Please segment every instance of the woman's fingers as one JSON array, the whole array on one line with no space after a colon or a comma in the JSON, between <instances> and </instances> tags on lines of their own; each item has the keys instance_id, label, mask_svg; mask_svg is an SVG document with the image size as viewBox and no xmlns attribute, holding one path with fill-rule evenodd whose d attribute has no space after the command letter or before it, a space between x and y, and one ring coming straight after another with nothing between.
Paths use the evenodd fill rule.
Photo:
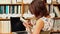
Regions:
<instances>
[{"instance_id":1,"label":"woman's fingers","mask_svg":"<svg viewBox=\"0 0 60 34\"><path fill-rule=\"evenodd\" d=\"M24 26L27 27L26 24L27 23L23 23Z\"/></svg>"},{"instance_id":2,"label":"woman's fingers","mask_svg":"<svg viewBox=\"0 0 60 34\"><path fill-rule=\"evenodd\" d=\"M27 23L23 23L23 24L26 28L30 28L32 26Z\"/></svg>"}]
</instances>

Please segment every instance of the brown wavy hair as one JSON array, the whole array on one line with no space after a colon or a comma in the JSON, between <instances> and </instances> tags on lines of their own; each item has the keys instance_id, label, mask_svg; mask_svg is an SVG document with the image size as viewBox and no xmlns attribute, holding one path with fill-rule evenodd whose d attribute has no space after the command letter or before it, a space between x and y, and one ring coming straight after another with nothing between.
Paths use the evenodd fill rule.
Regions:
<instances>
[{"instance_id":1,"label":"brown wavy hair","mask_svg":"<svg viewBox=\"0 0 60 34\"><path fill-rule=\"evenodd\" d=\"M44 1L38 0L33 0L29 7L30 12L36 16L36 17L40 17L47 16L49 15L49 11L47 11L46 5Z\"/></svg>"}]
</instances>

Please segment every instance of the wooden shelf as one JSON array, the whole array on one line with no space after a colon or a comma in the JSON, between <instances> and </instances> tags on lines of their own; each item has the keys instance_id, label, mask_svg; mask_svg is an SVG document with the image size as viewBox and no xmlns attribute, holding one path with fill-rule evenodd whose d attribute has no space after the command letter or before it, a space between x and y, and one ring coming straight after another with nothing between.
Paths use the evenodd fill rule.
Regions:
<instances>
[{"instance_id":1,"label":"wooden shelf","mask_svg":"<svg viewBox=\"0 0 60 34\"><path fill-rule=\"evenodd\" d=\"M60 6L60 4L52 4L55 6Z\"/></svg>"},{"instance_id":2,"label":"wooden shelf","mask_svg":"<svg viewBox=\"0 0 60 34\"><path fill-rule=\"evenodd\" d=\"M50 4L46 3L46 5L60 5L60 4Z\"/></svg>"},{"instance_id":3,"label":"wooden shelf","mask_svg":"<svg viewBox=\"0 0 60 34\"><path fill-rule=\"evenodd\" d=\"M0 19L0 21L10 21L10 19Z\"/></svg>"},{"instance_id":4,"label":"wooden shelf","mask_svg":"<svg viewBox=\"0 0 60 34\"><path fill-rule=\"evenodd\" d=\"M60 19L60 17L54 17L56 18L52 18L56 20Z\"/></svg>"}]
</instances>

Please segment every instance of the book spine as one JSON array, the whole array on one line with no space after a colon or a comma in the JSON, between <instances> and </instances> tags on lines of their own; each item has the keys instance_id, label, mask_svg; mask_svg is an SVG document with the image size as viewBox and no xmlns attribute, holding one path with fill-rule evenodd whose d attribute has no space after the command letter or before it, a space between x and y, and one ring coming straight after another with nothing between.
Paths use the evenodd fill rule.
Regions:
<instances>
[{"instance_id":1,"label":"book spine","mask_svg":"<svg viewBox=\"0 0 60 34\"><path fill-rule=\"evenodd\" d=\"M4 6L2 7L3 9L3 15L4 13Z\"/></svg>"},{"instance_id":2,"label":"book spine","mask_svg":"<svg viewBox=\"0 0 60 34\"><path fill-rule=\"evenodd\" d=\"M54 6L54 10L57 16L60 17L60 13L58 7L56 6Z\"/></svg>"},{"instance_id":3,"label":"book spine","mask_svg":"<svg viewBox=\"0 0 60 34\"><path fill-rule=\"evenodd\" d=\"M14 6L12 6L12 14L14 14Z\"/></svg>"},{"instance_id":4,"label":"book spine","mask_svg":"<svg viewBox=\"0 0 60 34\"><path fill-rule=\"evenodd\" d=\"M10 25L9 21L2 21L2 32L0 33L10 33L11 32L10 29Z\"/></svg>"},{"instance_id":5,"label":"book spine","mask_svg":"<svg viewBox=\"0 0 60 34\"><path fill-rule=\"evenodd\" d=\"M22 13L21 12L21 6L19 4L18 9L18 14Z\"/></svg>"},{"instance_id":6,"label":"book spine","mask_svg":"<svg viewBox=\"0 0 60 34\"><path fill-rule=\"evenodd\" d=\"M6 5L6 14L9 14L9 7L10 6Z\"/></svg>"},{"instance_id":7,"label":"book spine","mask_svg":"<svg viewBox=\"0 0 60 34\"><path fill-rule=\"evenodd\" d=\"M13 4L16 4L16 0L11 0L12 5Z\"/></svg>"},{"instance_id":8,"label":"book spine","mask_svg":"<svg viewBox=\"0 0 60 34\"><path fill-rule=\"evenodd\" d=\"M15 11L14 9L16 15L17 13L17 6L13 6L15 7Z\"/></svg>"},{"instance_id":9,"label":"book spine","mask_svg":"<svg viewBox=\"0 0 60 34\"><path fill-rule=\"evenodd\" d=\"M12 14L12 6L10 6L9 9L9 13Z\"/></svg>"},{"instance_id":10,"label":"book spine","mask_svg":"<svg viewBox=\"0 0 60 34\"><path fill-rule=\"evenodd\" d=\"M2 31L2 21L0 21L0 34Z\"/></svg>"},{"instance_id":11,"label":"book spine","mask_svg":"<svg viewBox=\"0 0 60 34\"><path fill-rule=\"evenodd\" d=\"M17 6L17 15L18 13L18 4Z\"/></svg>"},{"instance_id":12,"label":"book spine","mask_svg":"<svg viewBox=\"0 0 60 34\"><path fill-rule=\"evenodd\" d=\"M0 6L0 14L3 14L3 6Z\"/></svg>"},{"instance_id":13,"label":"book spine","mask_svg":"<svg viewBox=\"0 0 60 34\"><path fill-rule=\"evenodd\" d=\"M5 5L4 7L4 15L5 13Z\"/></svg>"},{"instance_id":14,"label":"book spine","mask_svg":"<svg viewBox=\"0 0 60 34\"><path fill-rule=\"evenodd\" d=\"M51 4L52 2L52 0L46 0L47 4Z\"/></svg>"},{"instance_id":15,"label":"book spine","mask_svg":"<svg viewBox=\"0 0 60 34\"><path fill-rule=\"evenodd\" d=\"M50 5L50 13L53 13L53 5Z\"/></svg>"}]
</instances>

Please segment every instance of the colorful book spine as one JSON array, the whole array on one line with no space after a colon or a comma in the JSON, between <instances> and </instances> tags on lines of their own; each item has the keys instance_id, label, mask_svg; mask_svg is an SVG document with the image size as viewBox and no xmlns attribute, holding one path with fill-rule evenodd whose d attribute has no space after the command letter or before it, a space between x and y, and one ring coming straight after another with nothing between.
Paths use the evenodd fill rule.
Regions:
<instances>
[{"instance_id":1,"label":"colorful book spine","mask_svg":"<svg viewBox=\"0 0 60 34\"><path fill-rule=\"evenodd\" d=\"M0 6L0 14L3 14L3 6Z\"/></svg>"},{"instance_id":2,"label":"colorful book spine","mask_svg":"<svg viewBox=\"0 0 60 34\"><path fill-rule=\"evenodd\" d=\"M9 14L9 7L10 6L6 5L6 14Z\"/></svg>"},{"instance_id":3,"label":"colorful book spine","mask_svg":"<svg viewBox=\"0 0 60 34\"><path fill-rule=\"evenodd\" d=\"M14 6L12 6L12 14L14 14Z\"/></svg>"}]
</instances>

